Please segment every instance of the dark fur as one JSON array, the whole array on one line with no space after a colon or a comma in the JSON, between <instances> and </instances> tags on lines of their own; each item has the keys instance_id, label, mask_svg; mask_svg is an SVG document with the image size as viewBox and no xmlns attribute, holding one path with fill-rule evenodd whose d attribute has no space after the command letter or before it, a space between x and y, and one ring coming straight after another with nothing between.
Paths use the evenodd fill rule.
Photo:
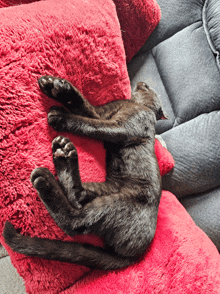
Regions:
<instances>
[{"instance_id":1,"label":"dark fur","mask_svg":"<svg viewBox=\"0 0 220 294\"><path fill-rule=\"evenodd\" d=\"M78 157L75 147L68 139L61 136L54 139L52 144L53 158L59 180L59 183L47 168L36 168L31 175L31 180L47 210L60 228L69 235L92 233L104 238L106 245L104 249L87 244L81 244L29 237L18 234L10 223L6 222L3 235L7 244L15 251L26 255L74 263L94 268L109 269L114 269L127 266L137 260L145 251L151 242L155 234L159 203L161 195L161 179L157 161L154 150L156 119L162 118L163 112L156 94L145 83L138 83L132 95L131 100L116 101L100 107L93 107L70 83L65 80L49 76L39 78L39 84L43 92L48 96L62 103L69 111L61 107L52 107L48 115L48 122L56 131L64 131L104 141L106 152L107 172L106 183L81 183L78 167Z\"/></svg>"}]
</instances>

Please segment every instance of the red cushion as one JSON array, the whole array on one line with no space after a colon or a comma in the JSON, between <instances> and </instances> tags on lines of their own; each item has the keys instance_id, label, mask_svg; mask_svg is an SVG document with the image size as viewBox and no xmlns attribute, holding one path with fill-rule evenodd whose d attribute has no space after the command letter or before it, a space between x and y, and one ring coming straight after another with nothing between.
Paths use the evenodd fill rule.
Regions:
<instances>
[{"instance_id":1,"label":"red cushion","mask_svg":"<svg viewBox=\"0 0 220 294\"><path fill-rule=\"evenodd\" d=\"M113 0L116 6L117 14L120 24L123 41L125 49L126 57L128 63L132 58L139 50L153 31L159 22L161 16L161 12L159 6L155 0ZM42 0L0 0L0 8L9 6L29 3L38 1Z\"/></svg>"},{"instance_id":2,"label":"red cushion","mask_svg":"<svg viewBox=\"0 0 220 294\"><path fill-rule=\"evenodd\" d=\"M157 25L161 17L161 12L156 0L113 0L116 6L117 12L121 27L122 35L123 40L125 49L127 62L129 62L132 58L144 44Z\"/></svg>"},{"instance_id":3,"label":"red cushion","mask_svg":"<svg viewBox=\"0 0 220 294\"><path fill-rule=\"evenodd\" d=\"M89 241L95 244L103 243L95 236L84 236L73 238L67 237L57 226L48 214L44 206L39 199L29 180L31 172L34 168L41 166L46 167L55 173L55 169L52 160L51 142L59 134L47 125L47 114L51 106L56 105L55 101L42 94L36 80L43 75L51 75L63 77L69 80L82 91L86 98L95 105L102 104L118 99L125 99L130 97L130 83L127 71L123 43L119 24L114 3L110 0L98 0L98 6L96 0L83 1L73 0L48 0L0 9L0 69L1 80L0 95L0 168L0 237L6 219L10 220L21 233L32 236L47 237L66 240ZM9 250L12 262L25 281L27 292L43 293L42 291L49 288L56 292L70 286L89 269L67 264L60 264L21 256ZM64 134L73 141L78 150L80 170L83 181L105 181L105 151L101 142L78 137L68 134Z\"/></svg>"}]
</instances>

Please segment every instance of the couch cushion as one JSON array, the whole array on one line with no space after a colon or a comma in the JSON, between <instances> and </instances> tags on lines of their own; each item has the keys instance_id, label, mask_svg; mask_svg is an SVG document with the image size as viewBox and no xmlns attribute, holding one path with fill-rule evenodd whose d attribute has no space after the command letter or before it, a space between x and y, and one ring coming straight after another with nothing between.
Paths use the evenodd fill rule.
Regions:
<instances>
[{"instance_id":1,"label":"couch cushion","mask_svg":"<svg viewBox=\"0 0 220 294\"><path fill-rule=\"evenodd\" d=\"M220 108L220 90L219 69L212 51L207 40L202 21L199 21L189 26L162 42L147 53L143 53L135 57L128 66L132 87L139 81L144 81L154 88L161 98L163 106L170 116L170 120L166 122L158 122L157 128L157 132L161 133L184 122L188 121L200 114L209 112Z\"/></svg>"},{"instance_id":2,"label":"couch cushion","mask_svg":"<svg viewBox=\"0 0 220 294\"><path fill-rule=\"evenodd\" d=\"M163 188L172 191L178 197L200 193L219 187L220 161L219 136L220 124L220 111L214 111L207 114L203 114L194 119L187 122L162 134L162 138L165 140L168 149L174 157L176 163L174 168L171 173L163 177Z\"/></svg>"},{"instance_id":3,"label":"couch cushion","mask_svg":"<svg viewBox=\"0 0 220 294\"><path fill-rule=\"evenodd\" d=\"M169 38L186 27L201 20L201 11L204 4L204 0L162 0L157 0L162 12L160 21L158 25L152 34L141 49L140 49L139 53L143 53L148 51L163 41Z\"/></svg>"},{"instance_id":4,"label":"couch cushion","mask_svg":"<svg viewBox=\"0 0 220 294\"><path fill-rule=\"evenodd\" d=\"M175 117L173 124L174 127L197 116L202 113L207 113L220 108L220 90L219 71L214 57L207 41L206 35L201 21L187 27L180 32L163 42L156 47L152 51L160 76L169 97L169 101L172 106Z\"/></svg>"}]
</instances>

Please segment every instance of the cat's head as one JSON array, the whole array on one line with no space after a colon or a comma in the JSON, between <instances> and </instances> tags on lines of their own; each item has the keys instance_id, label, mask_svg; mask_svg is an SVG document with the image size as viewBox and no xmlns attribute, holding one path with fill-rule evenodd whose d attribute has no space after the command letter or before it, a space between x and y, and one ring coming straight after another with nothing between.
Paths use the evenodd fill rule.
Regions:
<instances>
[{"instance_id":1,"label":"cat's head","mask_svg":"<svg viewBox=\"0 0 220 294\"><path fill-rule=\"evenodd\" d=\"M136 87L133 91L131 100L139 104L146 106L152 110L154 111L157 120L163 119L167 119L169 118L167 114L163 111L161 102L160 101L157 95L147 84L143 82L138 82L140 83L137 83Z\"/></svg>"}]
</instances>

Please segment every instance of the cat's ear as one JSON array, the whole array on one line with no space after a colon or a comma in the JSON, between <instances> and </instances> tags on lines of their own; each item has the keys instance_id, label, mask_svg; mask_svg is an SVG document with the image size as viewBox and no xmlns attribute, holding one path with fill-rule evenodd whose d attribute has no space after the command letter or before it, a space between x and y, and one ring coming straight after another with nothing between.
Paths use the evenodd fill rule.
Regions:
<instances>
[{"instance_id":1,"label":"cat's ear","mask_svg":"<svg viewBox=\"0 0 220 294\"><path fill-rule=\"evenodd\" d=\"M156 116L157 120L165 119L169 119L169 118L168 114L164 111L163 112L162 108L160 108L157 114L157 118Z\"/></svg>"}]
</instances>

